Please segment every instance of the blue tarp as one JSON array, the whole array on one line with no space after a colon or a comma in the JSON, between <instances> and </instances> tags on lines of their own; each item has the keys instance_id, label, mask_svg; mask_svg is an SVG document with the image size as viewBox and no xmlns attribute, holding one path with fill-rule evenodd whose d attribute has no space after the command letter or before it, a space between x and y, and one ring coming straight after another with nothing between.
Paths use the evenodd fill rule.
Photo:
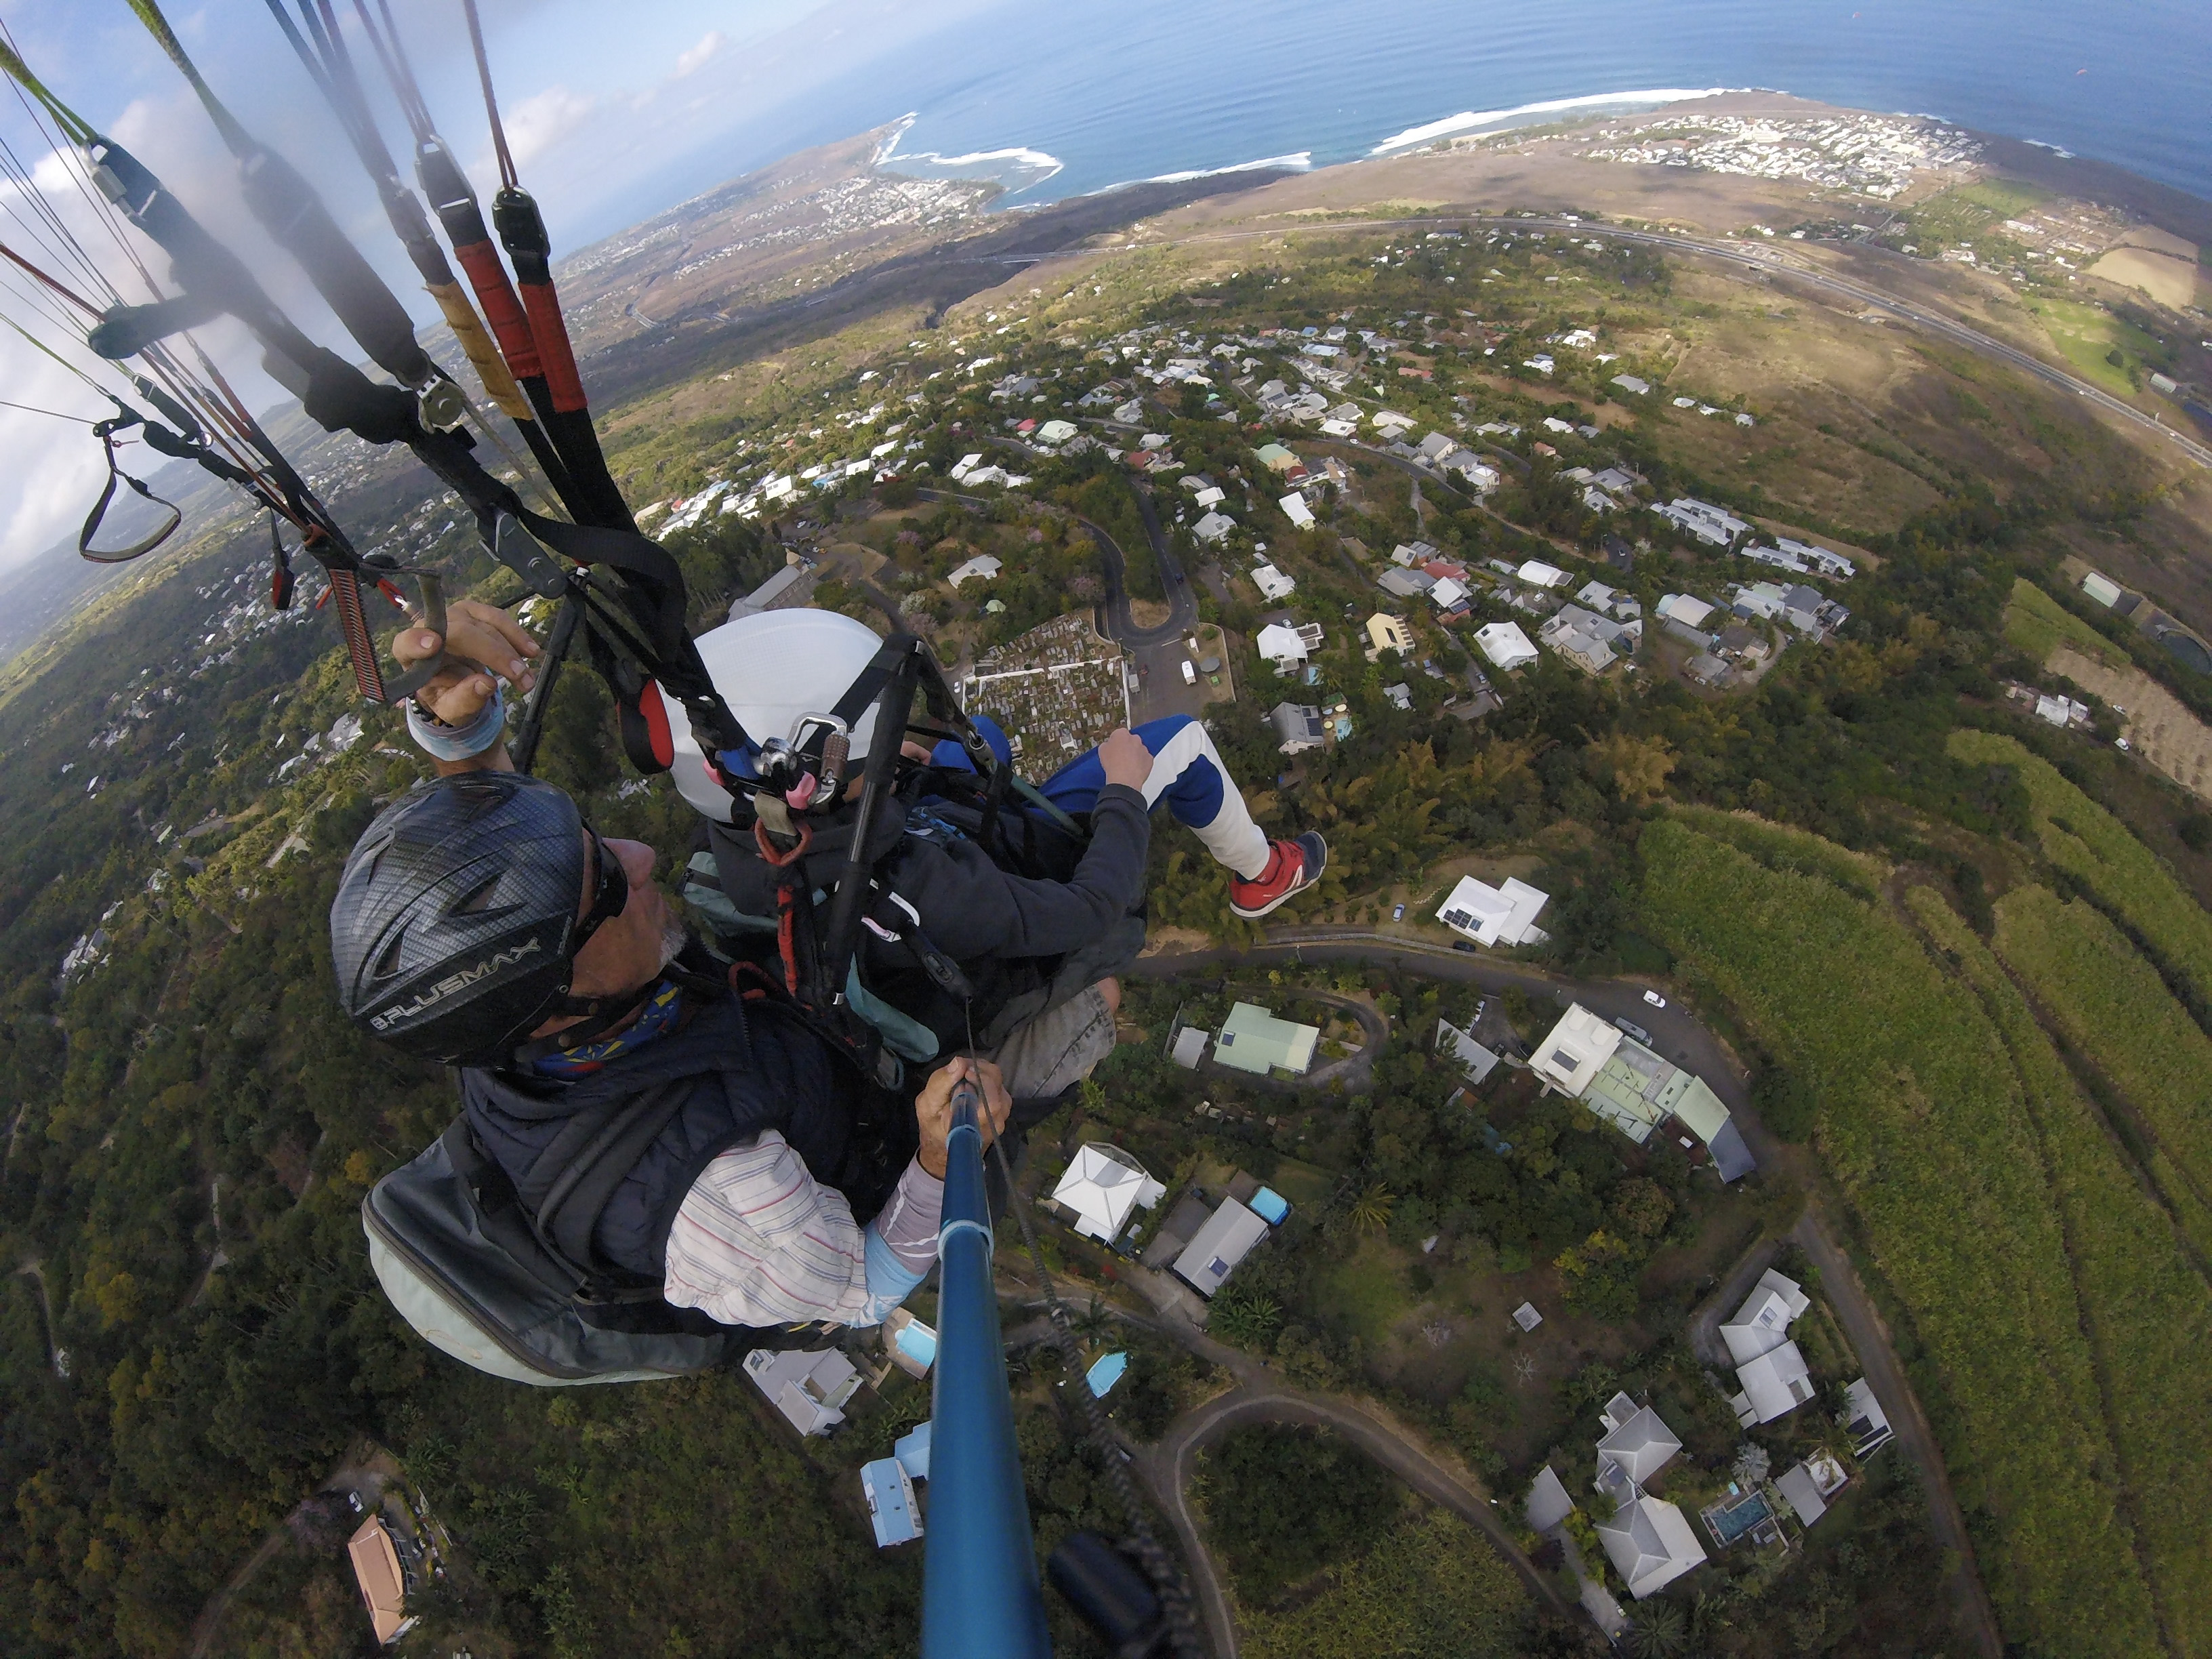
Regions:
<instances>
[{"instance_id":1,"label":"blue tarp","mask_svg":"<svg viewBox=\"0 0 2212 1659\"><path fill-rule=\"evenodd\" d=\"M1271 1188L1261 1187L1248 1202L1248 1206L1270 1224L1279 1224L1287 1215L1290 1207L1286 1200Z\"/></svg>"}]
</instances>

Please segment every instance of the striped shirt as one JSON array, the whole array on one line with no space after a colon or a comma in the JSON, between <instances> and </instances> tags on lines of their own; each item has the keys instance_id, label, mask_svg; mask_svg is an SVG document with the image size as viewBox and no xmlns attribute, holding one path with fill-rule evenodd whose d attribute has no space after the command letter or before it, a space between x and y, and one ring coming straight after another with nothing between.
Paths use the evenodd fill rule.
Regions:
<instances>
[{"instance_id":1,"label":"striped shirt","mask_svg":"<svg viewBox=\"0 0 2212 1659\"><path fill-rule=\"evenodd\" d=\"M673 1305L699 1308L723 1323L756 1327L819 1321L854 1325L878 1324L922 1279L935 1260L944 1183L910 1161L884 1210L863 1231L842 1194L818 1183L780 1133L769 1129L751 1145L721 1152L700 1174L680 1206L667 1241L665 1295Z\"/></svg>"}]
</instances>

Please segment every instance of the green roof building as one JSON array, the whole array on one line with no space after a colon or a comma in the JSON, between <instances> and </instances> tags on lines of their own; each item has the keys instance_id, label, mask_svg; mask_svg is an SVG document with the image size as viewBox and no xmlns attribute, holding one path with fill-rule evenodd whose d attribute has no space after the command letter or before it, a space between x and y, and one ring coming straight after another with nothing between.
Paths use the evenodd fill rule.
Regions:
<instances>
[{"instance_id":1,"label":"green roof building","mask_svg":"<svg viewBox=\"0 0 2212 1659\"><path fill-rule=\"evenodd\" d=\"M1277 1068L1300 1076L1310 1068L1320 1033L1319 1029L1280 1019L1255 1005L1239 1002L1233 1006L1215 1041L1214 1059L1218 1065L1256 1075L1267 1075Z\"/></svg>"}]
</instances>

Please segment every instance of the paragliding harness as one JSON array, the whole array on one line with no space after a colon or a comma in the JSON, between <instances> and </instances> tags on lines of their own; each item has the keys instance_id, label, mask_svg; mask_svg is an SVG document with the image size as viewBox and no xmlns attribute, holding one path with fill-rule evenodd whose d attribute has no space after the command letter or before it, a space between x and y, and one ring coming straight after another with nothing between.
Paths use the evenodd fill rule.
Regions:
<instances>
[{"instance_id":1,"label":"paragliding harness","mask_svg":"<svg viewBox=\"0 0 2212 1659\"><path fill-rule=\"evenodd\" d=\"M716 948L753 982L771 983L866 1074L893 1086L902 1063L933 1061L963 1034L973 1046L990 1048L1012 1023L1046 1005L1057 962L1030 963L1025 977L1002 970L981 986L931 940L921 914L896 889L896 865L909 840L971 841L1010 875L1060 882L1070 878L1088 842L1088 829L1019 780L958 705L927 647L907 635L892 635L830 710L800 716L788 738L761 745L744 757L720 757L722 774L753 773L750 793L738 796L732 823L708 825L708 849L690 860L684 896L709 927ZM968 767L918 764L900 754L907 735L958 744ZM847 763L851 731L882 698L858 796ZM773 896L767 915L740 906L765 895Z\"/></svg>"}]
</instances>

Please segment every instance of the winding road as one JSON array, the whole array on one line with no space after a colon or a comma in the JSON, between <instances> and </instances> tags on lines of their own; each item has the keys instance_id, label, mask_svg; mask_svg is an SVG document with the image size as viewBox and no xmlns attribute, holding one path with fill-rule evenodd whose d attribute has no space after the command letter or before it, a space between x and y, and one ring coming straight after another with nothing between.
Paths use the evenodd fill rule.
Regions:
<instances>
[{"instance_id":1,"label":"winding road","mask_svg":"<svg viewBox=\"0 0 2212 1659\"><path fill-rule=\"evenodd\" d=\"M1530 965L1364 928L1306 925L1269 928L1266 944L1243 950L1217 948L1148 955L1127 971L1141 978L1170 978L1195 970L1291 962L1383 962L1432 978L1477 984L1492 991L1515 988L1559 1008L1574 1000L1607 1018L1625 1017L1650 1031L1650 1046L1701 1077L1728 1107L1746 1143L1763 1167L1774 1168L1793 1158L1753 1109L1747 1076L1729 1048L1674 998L1656 1007L1645 1000L1649 986L1637 980L1575 980ZM1972 1538L1928 1418L1910 1384L1885 1324L1814 1195L1791 1233L1820 1273L1820 1285L1855 1348L1869 1385L1889 1418L1895 1437L1920 1473L1935 1538L1955 1565L1946 1578L1960 1626L1983 1659L2003 1659L2004 1645L1978 1566ZM1346 1406L1289 1389L1246 1356L1178 1330L1177 1338L1230 1368L1255 1401L1279 1397L1345 1412ZM1180 1494L1188 1461L1178 1452L1167 1472L1175 1477L1172 1502L1149 1467L1147 1473L1176 1521L1213 1621L1216 1599L1226 1622L1226 1604ZM1437 1502L1468 1512L1413 1479L1395 1457L1428 1460L1419 1443L1356 1412L1362 1430L1332 1421ZM1192 1448L1218 1429L1202 1424L1210 1406L1173 1425L1160 1449L1182 1443L1188 1426ZM1492 1517L1486 1530L1524 1571L1531 1571ZM1393 1440L1399 1451L1387 1457L1370 1443L1370 1435ZM1234 1659L1233 1630L1225 1644L1216 1632L1221 1659ZM1245 1382L1247 1369L1261 1371L1264 1381Z\"/></svg>"}]
</instances>

